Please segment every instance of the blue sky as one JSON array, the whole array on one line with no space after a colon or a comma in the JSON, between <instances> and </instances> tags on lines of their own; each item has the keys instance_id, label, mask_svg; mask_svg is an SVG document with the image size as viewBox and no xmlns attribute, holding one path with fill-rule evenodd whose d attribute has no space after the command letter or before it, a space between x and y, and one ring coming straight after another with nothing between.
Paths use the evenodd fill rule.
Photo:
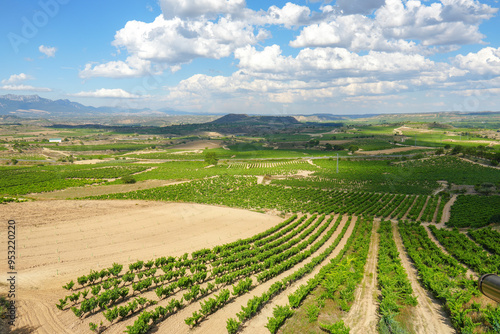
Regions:
<instances>
[{"instance_id":1,"label":"blue sky","mask_svg":"<svg viewBox=\"0 0 500 334\"><path fill-rule=\"evenodd\" d=\"M212 113L305 114L316 113L352 114L375 113L500 110L500 25L498 1L451 0L431 1L386 0L282 1L208 0L85 1L66 0L5 0L0 5L0 52L2 63L0 70L0 94L34 94L53 99L68 99L92 106L119 106L127 108L175 109L185 111Z\"/></svg>"}]
</instances>

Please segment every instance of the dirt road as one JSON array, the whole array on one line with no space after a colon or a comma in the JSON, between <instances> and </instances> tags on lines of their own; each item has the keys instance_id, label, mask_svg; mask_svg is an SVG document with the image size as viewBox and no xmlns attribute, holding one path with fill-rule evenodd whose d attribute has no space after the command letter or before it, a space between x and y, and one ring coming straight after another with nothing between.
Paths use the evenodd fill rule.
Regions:
<instances>
[{"instance_id":1,"label":"dirt road","mask_svg":"<svg viewBox=\"0 0 500 334\"><path fill-rule=\"evenodd\" d=\"M350 333L355 334L374 334L378 333L377 326L379 320L378 313L378 305L377 298L378 294L377 281L377 263L379 244L379 235L377 231L380 225L380 221L374 221L371 237L370 246L367 261L365 267L364 277L361 283L356 290L355 295L355 300L347 316L344 320L345 324L350 327Z\"/></svg>"},{"instance_id":2,"label":"dirt road","mask_svg":"<svg viewBox=\"0 0 500 334\"><path fill-rule=\"evenodd\" d=\"M439 334L455 333L455 330L452 328L450 320L447 318L444 310L440 303L426 290L422 287L418 281L418 272L411 262L411 260L406 253L406 252L397 228L397 224L393 223L393 236L400 256L401 262L407 273L415 296L417 297L418 303L413 310L411 322L416 334L441 333Z\"/></svg>"}]
</instances>

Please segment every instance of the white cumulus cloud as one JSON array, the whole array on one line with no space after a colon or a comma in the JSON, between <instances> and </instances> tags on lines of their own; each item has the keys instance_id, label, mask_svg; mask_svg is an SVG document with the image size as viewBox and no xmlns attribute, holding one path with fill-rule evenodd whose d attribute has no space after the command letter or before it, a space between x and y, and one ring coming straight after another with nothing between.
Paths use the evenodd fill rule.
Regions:
<instances>
[{"instance_id":1,"label":"white cumulus cloud","mask_svg":"<svg viewBox=\"0 0 500 334\"><path fill-rule=\"evenodd\" d=\"M412 0L404 2L400 0L386 0L386 4L375 12L376 21L384 31L385 36L389 38L418 39L425 45L473 44L481 41L485 36L479 32L478 26L481 21L492 17L499 10L472 0L444 0L440 3L434 3L427 5L419 1Z\"/></svg>"},{"instance_id":2,"label":"white cumulus cloud","mask_svg":"<svg viewBox=\"0 0 500 334\"><path fill-rule=\"evenodd\" d=\"M255 76L273 78L282 80L295 78L306 81L314 79L328 80L334 78L350 77L379 76L382 81L388 78L408 78L412 76L419 76L424 72L432 72L437 70L438 66L432 61L419 54L392 53L371 51L366 55L359 55L344 48L308 48L301 50L296 57L284 56L279 45L267 46L263 51L258 51L253 47L248 46L237 50L234 57L240 61L238 65L245 72Z\"/></svg>"},{"instance_id":3,"label":"white cumulus cloud","mask_svg":"<svg viewBox=\"0 0 500 334\"><path fill-rule=\"evenodd\" d=\"M95 77L122 78L138 77L153 73L155 73L151 67L151 62L146 60L141 59L135 56L130 56L124 61L113 61L102 64L98 64L90 63L86 64L84 69L79 72L79 76L85 79Z\"/></svg>"},{"instance_id":4,"label":"white cumulus cloud","mask_svg":"<svg viewBox=\"0 0 500 334\"><path fill-rule=\"evenodd\" d=\"M19 74L15 74L11 75L8 79L5 79L0 82L3 84L16 84L27 80L31 80L34 78L30 76L25 74L26 73L21 73Z\"/></svg>"},{"instance_id":5,"label":"white cumulus cloud","mask_svg":"<svg viewBox=\"0 0 500 334\"><path fill-rule=\"evenodd\" d=\"M80 77L84 78L97 77L114 77L114 78L143 76L149 74L157 74L168 68L174 71L179 69L179 65L186 64L197 58L207 58L218 59L230 56L236 48L250 44L255 44L268 36L265 31L254 32L254 27L242 21L234 21L227 17L221 17L215 22L202 18L184 21L179 18L166 19L161 14L151 23L136 21L130 21L120 30L116 34L112 44L119 49L126 49L129 55L126 61L113 61L102 64L86 64L85 68L80 72Z\"/></svg>"},{"instance_id":6,"label":"white cumulus cloud","mask_svg":"<svg viewBox=\"0 0 500 334\"><path fill-rule=\"evenodd\" d=\"M386 0L384 4L376 10L373 18L361 14L356 10L345 10L340 14L330 15L320 22L314 23L304 27L298 36L289 45L298 48L319 46L344 47L354 51L366 50L420 53L427 53L454 50L451 46L480 43L485 36L479 32L479 23L490 18L499 10L472 0L444 0L440 3L425 4L419 1ZM349 4L336 2L340 6L355 6L357 2L349 2ZM363 4L368 6L370 1Z\"/></svg>"},{"instance_id":7,"label":"white cumulus cloud","mask_svg":"<svg viewBox=\"0 0 500 334\"><path fill-rule=\"evenodd\" d=\"M108 89L104 88L93 91L83 91L72 95L82 97L87 97L108 98L124 98L128 99L139 98L145 97L138 95L132 94L122 89Z\"/></svg>"},{"instance_id":8,"label":"white cumulus cloud","mask_svg":"<svg viewBox=\"0 0 500 334\"><path fill-rule=\"evenodd\" d=\"M53 89L42 87L35 87L30 85L26 85L20 84L18 85L6 85L0 86L1 91L2 90L13 91L21 91L40 92L51 92L52 90Z\"/></svg>"},{"instance_id":9,"label":"white cumulus cloud","mask_svg":"<svg viewBox=\"0 0 500 334\"><path fill-rule=\"evenodd\" d=\"M164 17L168 19L175 17L184 18L191 18L206 15L229 14L237 13L245 8L246 4L245 0L159 0Z\"/></svg>"},{"instance_id":10,"label":"white cumulus cloud","mask_svg":"<svg viewBox=\"0 0 500 334\"><path fill-rule=\"evenodd\" d=\"M500 48L487 47L482 49L476 53L470 53L466 55L457 55L454 60L454 63L458 68L463 69L475 74L484 75L500 75Z\"/></svg>"},{"instance_id":11,"label":"white cumulus cloud","mask_svg":"<svg viewBox=\"0 0 500 334\"><path fill-rule=\"evenodd\" d=\"M266 14L268 24L283 25L287 28L294 26L298 26L310 23L310 18L311 12L309 8L305 6L300 6L289 2L282 8L275 6L271 6L268 10Z\"/></svg>"},{"instance_id":12,"label":"white cumulus cloud","mask_svg":"<svg viewBox=\"0 0 500 334\"><path fill-rule=\"evenodd\" d=\"M140 59L166 63L171 65L187 63L198 57L218 59L229 56L235 48L248 44L255 44L260 38L254 34L254 28L250 25L240 21L234 21L226 17L221 17L216 23L202 18L195 20L184 21L178 18L167 20L160 15L151 23L147 23L135 21L129 21L124 28L117 32L113 44L119 48L124 48L130 53L135 55Z\"/></svg>"},{"instance_id":13,"label":"white cumulus cloud","mask_svg":"<svg viewBox=\"0 0 500 334\"><path fill-rule=\"evenodd\" d=\"M41 45L39 47L39 51L44 54L48 57L55 57L55 56L57 49L56 47L52 47Z\"/></svg>"}]
</instances>

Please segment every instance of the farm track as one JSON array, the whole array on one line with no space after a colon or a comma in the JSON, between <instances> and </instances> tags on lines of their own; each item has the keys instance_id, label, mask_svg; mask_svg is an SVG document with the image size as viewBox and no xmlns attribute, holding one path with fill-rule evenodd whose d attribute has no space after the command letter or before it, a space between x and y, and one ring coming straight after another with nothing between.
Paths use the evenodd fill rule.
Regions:
<instances>
[{"instance_id":1,"label":"farm track","mask_svg":"<svg viewBox=\"0 0 500 334\"><path fill-rule=\"evenodd\" d=\"M355 334L374 334L378 333L377 328L377 324L379 320L378 312L378 304L377 300L379 293L377 286L377 263L379 244L379 235L377 231L381 223L378 220L374 222L371 234L370 248L364 270L364 275L363 279L356 289L354 302L344 321L350 328L350 333Z\"/></svg>"},{"instance_id":2,"label":"farm track","mask_svg":"<svg viewBox=\"0 0 500 334\"><path fill-rule=\"evenodd\" d=\"M406 252L396 223L392 221L394 238L400 257L402 266L405 268L414 293L418 300L418 304L413 308L411 322L416 334L438 333L442 334L455 333L450 321L445 312L441 304L434 298L430 292L422 287L418 280L418 273Z\"/></svg>"},{"instance_id":3,"label":"farm track","mask_svg":"<svg viewBox=\"0 0 500 334\"><path fill-rule=\"evenodd\" d=\"M441 220L437 226L439 228L444 226L444 224L448 222L450 218L450 215L451 207L455 202L458 196L458 195L454 194L451 198L445 205L443 209L443 213L441 219Z\"/></svg>"},{"instance_id":4,"label":"farm track","mask_svg":"<svg viewBox=\"0 0 500 334\"><path fill-rule=\"evenodd\" d=\"M264 327L267 323L267 318L273 316L272 313L273 309L277 304L282 306L288 304L288 295L296 291L302 284L306 284L308 280L312 278L319 273L321 267L328 263L337 256L342 249L346 246L347 241L353 230L357 220L357 216L353 216L352 220L344 236L333 252L309 274L294 282L283 292L274 298L256 316L246 323L244 330L240 333L257 334L267 334L270 332ZM332 236L330 240L335 240L343 228L347 220L347 216L344 216L336 231ZM327 241L315 254L323 252L329 245Z\"/></svg>"},{"instance_id":5,"label":"farm track","mask_svg":"<svg viewBox=\"0 0 500 334\"><path fill-rule=\"evenodd\" d=\"M474 164L479 165L485 167L496 169L500 169L500 167L498 166L493 166L486 164L470 160L466 158L460 157L461 160Z\"/></svg>"}]
</instances>

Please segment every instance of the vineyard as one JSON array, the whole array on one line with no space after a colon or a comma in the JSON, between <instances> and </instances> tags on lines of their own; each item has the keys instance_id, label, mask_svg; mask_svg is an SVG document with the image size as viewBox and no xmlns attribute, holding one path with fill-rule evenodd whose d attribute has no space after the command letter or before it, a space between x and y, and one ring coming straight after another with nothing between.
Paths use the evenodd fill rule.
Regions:
<instances>
[{"instance_id":1,"label":"vineyard","mask_svg":"<svg viewBox=\"0 0 500 334\"><path fill-rule=\"evenodd\" d=\"M42 148L59 156L80 158L74 163L43 155L40 161L7 161L0 169L0 213L6 222L15 217L18 235L20 284L19 325L12 331L22 333L229 333L262 334L343 333L500 333L500 305L480 293L476 280L485 273L500 274L500 171L479 161L468 161L440 142L431 143L444 149L441 153L423 149L403 155L392 127L385 125L335 128L310 124L299 132L260 133L254 137L233 132L213 135L167 133L174 129L162 128L162 137L149 137L153 127L84 131L86 143L70 135L59 147L35 137L20 147L18 141L4 143L9 156L38 157ZM38 197L34 194L53 191L61 197ZM120 130L128 134L116 141ZM422 143L433 138L422 135ZM7 264L4 251L0 260ZM206 131L216 133L212 125ZM84 161L84 156L98 161Z\"/></svg>"},{"instance_id":2,"label":"vineyard","mask_svg":"<svg viewBox=\"0 0 500 334\"><path fill-rule=\"evenodd\" d=\"M466 196L459 196L456 202L452 207L451 218L447 225L453 227L482 227L492 223L496 223L500 222L500 196L482 197L464 195Z\"/></svg>"},{"instance_id":3,"label":"vineyard","mask_svg":"<svg viewBox=\"0 0 500 334\"><path fill-rule=\"evenodd\" d=\"M152 326L158 326L160 321L199 300L201 308L185 319L186 326L194 326L228 303L253 289L254 285L266 282L288 271L296 265L310 259L302 268L293 272L280 281L275 282L262 296L251 299L238 315L239 321L228 319L228 331L233 332L232 327L238 328L245 321L249 319L278 292L284 291L289 283L298 280L324 261L336 247L348 229L351 218L342 220L342 216L302 216L294 215L282 223L264 232L247 239L239 240L233 243L217 246L212 249L203 249L177 258L169 256L146 261L139 261L129 264L127 273L122 273L124 265L115 263L110 268L94 271L70 281L63 288L74 292L60 299L56 308L73 312L79 318L87 318L101 312L109 323L106 328L110 327L132 315L136 315L137 319L126 330L130 333L143 333ZM338 235L319 255L312 256L331 239L336 231ZM89 323L90 328L96 329L96 323ZM151 312L145 310L148 306L155 307ZM342 222L342 232L337 232ZM156 298L150 299L154 291Z\"/></svg>"},{"instance_id":4,"label":"vineyard","mask_svg":"<svg viewBox=\"0 0 500 334\"><path fill-rule=\"evenodd\" d=\"M72 166L43 166L27 168L25 167L6 167L0 168L2 175L0 179L0 193L11 195L23 195L31 193L38 193L57 190L72 187L103 183L125 176L140 172L148 168L144 166L124 165L101 165L97 167L81 166L76 165Z\"/></svg>"},{"instance_id":5,"label":"vineyard","mask_svg":"<svg viewBox=\"0 0 500 334\"><path fill-rule=\"evenodd\" d=\"M363 278L367 277L366 266L369 250L376 247L373 240L378 242L377 268L375 272L379 294L375 316L378 320L377 328L382 333L414 333L411 317L407 317L423 297L414 294L392 235L399 232L406 251L422 278L422 283L442 304L454 328L460 332L497 333L500 319L500 306L482 296L476 286L474 278L466 276L466 266L478 273L499 272L497 255L487 253L460 232L437 229L433 224L428 227L446 249L446 255L429 237L423 225L402 220L396 225L387 220L375 221L369 217L334 214L295 214L265 231L248 238L210 248L204 248L179 256L165 256L140 260L127 264L114 263L108 268L92 270L87 274L73 278L62 287L66 291L55 305L60 312L73 314L76 320L86 323L90 331L146 333L153 329L162 330L174 325L179 333L204 330L205 326L224 326L227 333L245 332L251 329L256 318L262 318L261 313L269 314L265 327L269 333L288 333L305 330L312 332L348 333L353 324L350 313L357 301L356 292ZM479 230L475 237L494 248L500 234L491 230Z\"/></svg>"},{"instance_id":6,"label":"vineyard","mask_svg":"<svg viewBox=\"0 0 500 334\"><path fill-rule=\"evenodd\" d=\"M368 214L373 216L400 219L409 215L408 219L418 220L425 213L429 221L433 221L435 215L440 216L436 212L440 208L437 203L443 203L447 200L441 196L434 197L437 201L429 200L430 204L425 205L431 197L423 195L408 195L364 192L350 192L335 190L316 189L308 187L304 188L292 188L280 185L267 185L257 184L257 179L250 177L220 176L166 187L143 190L134 192L88 197L92 199L128 199L157 200L181 202L190 202L221 205L255 210L266 209L275 209L286 212L302 212L326 214L334 213L347 214Z\"/></svg>"}]
</instances>

